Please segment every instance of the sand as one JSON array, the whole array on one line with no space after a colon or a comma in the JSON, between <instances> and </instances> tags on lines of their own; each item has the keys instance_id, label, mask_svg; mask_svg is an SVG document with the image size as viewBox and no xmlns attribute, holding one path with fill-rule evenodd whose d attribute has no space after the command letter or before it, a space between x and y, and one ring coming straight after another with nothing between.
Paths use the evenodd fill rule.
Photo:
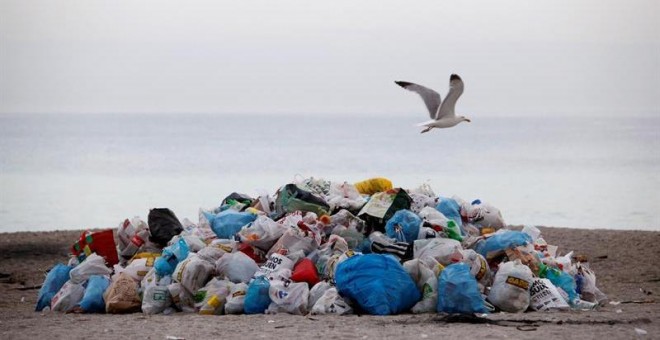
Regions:
<instances>
[{"instance_id":1,"label":"sand","mask_svg":"<svg viewBox=\"0 0 660 340\"><path fill-rule=\"evenodd\" d=\"M494 313L483 319L449 316L438 314L414 315L410 314L382 317L365 315L339 316L246 315L236 316L203 316L180 313L170 316L161 315L149 316L141 314L119 315L67 314L34 312L38 291L31 288L42 283L46 271L56 263L66 261L69 246L78 238L80 231L0 233L0 339L59 339L108 338L165 339L171 337L190 339L217 339L250 338L283 339L318 337L324 339L379 339L488 338L601 339L660 338L660 232L648 231L588 230L561 228L540 228L548 243L557 245L561 254L571 250L587 256L598 280L598 285L611 301L622 302L617 305L609 304L595 311L533 312L518 314Z\"/></svg>"}]
</instances>

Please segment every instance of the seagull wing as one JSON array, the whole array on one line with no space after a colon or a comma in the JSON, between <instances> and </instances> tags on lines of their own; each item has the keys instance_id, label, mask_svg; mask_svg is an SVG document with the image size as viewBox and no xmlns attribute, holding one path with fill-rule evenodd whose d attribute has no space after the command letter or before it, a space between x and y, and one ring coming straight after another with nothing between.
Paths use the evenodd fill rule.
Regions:
<instances>
[{"instance_id":1,"label":"seagull wing","mask_svg":"<svg viewBox=\"0 0 660 340\"><path fill-rule=\"evenodd\" d=\"M459 76L453 73L450 78L449 91L444 101L440 107L437 115L436 119L439 119L447 117L455 117L455 105L458 99L463 92L464 86L463 82Z\"/></svg>"},{"instance_id":2,"label":"seagull wing","mask_svg":"<svg viewBox=\"0 0 660 340\"><path fill-rule=\"evenodd\" d=\"M421 96L429 112L431 119L435 119L439 108L441 104L441 99L440 94L433 90L420 85L408 82L402 81L395 81L396 84L407 90L415 92Z\"/></svg>"}]
</instances>

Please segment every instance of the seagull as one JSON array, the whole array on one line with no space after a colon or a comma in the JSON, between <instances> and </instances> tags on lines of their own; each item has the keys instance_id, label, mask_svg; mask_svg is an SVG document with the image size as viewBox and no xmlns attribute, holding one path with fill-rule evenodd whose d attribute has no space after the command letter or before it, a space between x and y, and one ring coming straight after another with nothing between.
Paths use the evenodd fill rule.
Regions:
<instances>
[{"instance_id":1,"label":"seagull","mask_svg":"<svg viewBox=\"0 0 660 340\"><path fill-rule=\"evenodd\" d=\"M417 125L426 127L421 133L427 132L434 128L447 128L452 127L464 121L471 122L471 120L463 116L455 116L455 104L463 92L464 88L463 80L457 75L453 73L450 77L449 87L449 91L444 101L441 101L441 97L436 91L420 85L403 81L395 81L396 84L407 90L415 92L421 96L430 114L431 120L419 124Z\"/></svg>"}]
</instances>

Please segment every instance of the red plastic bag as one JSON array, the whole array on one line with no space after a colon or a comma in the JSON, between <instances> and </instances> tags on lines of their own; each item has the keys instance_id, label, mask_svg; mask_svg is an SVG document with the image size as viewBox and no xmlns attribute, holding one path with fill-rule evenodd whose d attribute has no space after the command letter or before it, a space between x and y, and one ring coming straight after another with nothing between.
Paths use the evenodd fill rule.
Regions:
<instances>
[{"instance_id":1,"label":"red plastic bag","mask_svg":"<svg viewBox=\"0 0 660 340\"><path fill-rule=\"evenodd\" d=\"M313 287L317 283L320 281L316 268L313 262L308 258L303 258L295 265L291 276L291 280L298 282L304 282L308 283L309 287Z\"/></svg>"},{"instance_id":2,"label":"red plastic bag","mask_svg":"<svg viewBox=\"0 0 660 340\"><path fill-rule=\"evenodd\" d=\"M72 246L71 250L73 255L78 257L79 261L82 262L86 257L92 253L95 253L105 259L107 266L111 267L119 262L117 251L112 229L93 232L88 230L82 233L79 240Z\"/></svg>"},{"instance_id":3,"label":"red plastic bag","mask_svg":"<svg viewBox=\"0 0 660 340\"><path fill-rule=\"evenodd\" d=\"M256 248L249 244L245 243L241 243L239 246L238 250L244 253L251 258L258 264L262 264L266 262L266 260L265 253Z\"/></svg>"}]
</instances>

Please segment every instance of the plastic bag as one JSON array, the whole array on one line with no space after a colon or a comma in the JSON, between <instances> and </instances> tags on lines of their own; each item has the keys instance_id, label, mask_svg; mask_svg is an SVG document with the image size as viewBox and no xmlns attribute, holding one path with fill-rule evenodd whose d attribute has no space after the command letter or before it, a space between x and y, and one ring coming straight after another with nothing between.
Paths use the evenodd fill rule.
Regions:
<instances>
[{"instance_id":1,"label":"plastic bag","mask_svg":"<svg viewBox=\"0 0 660 340\"><path fill-rule=\"evenodd\" d=\"M269 250L273 245L282 235L287 229L285 226L274 221L266 216L260 215L251 223L243 227L238 233L239 240L243 243L246 243L265 251Z\"/></svg>"},{"instance_id":2,"label":"plastic bag","mask_svg":"<svg viewBox=\"0 0 660 340\"><path fill-rule=\"evenodd\" d=\"M366 254L353 256L338 264L335 276L337 290L341 295L349 298L354 301L369 314L380 315L397 314L408 310L421 299L421 294L412 279L395 258L387 255Z\"/></svg>"},{"instance_id":3,"label":"plastic bag","mask_svg":"<svg viewBox=\"0 0 660 340\"><path fill-rule=\"evenodd\" d=\"M309 233L296 228L289 228L282 236L271 248L268 252L268 256L274 253L289 254L301 250L307 255L318 247L318 243L315 237Z\"/></svg>"},{"instance_id":4,"label":"plastic bag","mask_svg":"<svg viewBox=\"0 0 660 340\"><path fill-rule=\"evenodd\" d=\"M513 313L524 312L528 307L530 303L530 295L529 291L533 275L530 269L518 260L511 261L501 264L495 276L494 281L488 296L488 300L495 306L504 311Z\"/></svg>"},{"instance_id":5,"label":"plastic bag","mask_svg":"<svg viewBox=\"0 0 660 340\"><path fill-rule=\"evenodd\" d=\"M564 291L567 295L567 300L570 304L574 304L579 298L576 291L576 285L575 281L571 275L556 268L546 266L542 264L539 275L542 278L546 278L550 280L552 284Z\"/></svg>"},{"instance_id":6,"label":"plastic bag","mask_svg":"<svg viewBox=\"0 0 660 340\"><path fill-rule=\"evenodd\" d=\"M368 239L370 243L369 249L372 253L381 254L387 254L395 256L400 259L405 260L412 258L412 247L406 242L400 242L388 237L380 232L375 231L370 234Z\"/></svg>"},{"instance_id":7,"label":"plastic bag","mask_svg":"<svg viewBox=\"0 0 660 340\"><path fill-rule=\"evenodd\" d=\"M308 258L304 258L299 261L296 264L293 268L291 279L296 282L305 282L311 287L315 286L320 280L316 268L313 262Z\"/></svg>"},{"instance_id":8,"label":"plastic bag","mask_svg":"<svg viewBox=\"0 0 660 340\"><path fill-rule=\"evenodd\" d=\"M462 249L461 253L463 257L462 262L466 264L470 267L470 272L475 278L479 284L482 292L484 287L489 286L491 278L491 274L489 266L484 257L477 253L471 249L463 250Z\"/></svg>"},{"instance_id":9,"label":"plastic bag","mask_svg":"<svg viewBox=\"0 0 660 340\"><path fill-rule=\"evenodd\" d=\"M235 245L231 246L223 244L213 243L200 250L197 254L200 258L211 263L216 263L218 259L220 259L223 255L234 252Z\"/></svg>"},{"instance_id":10,"label":"plastic bag","mask_svg":"<svg viewBox=\"0 0 660 340\"><path fill-rule=\"evenodd\" d=\"M537 311L546 311L556 309L564 310L570 308L555 286L548 279L534 278L530 288L530 309Z\"/></svg>"},{"instance_id":11,"label":"plastic bag","mask_svg":"<svg viewBox=\"0 0 660 340\"><path fill-rule=\"evenodd\" d=\"M161 248L167 246L168 242L175 236L180 234L183 230L182 225L174 213L170 209L164 208L155 208L150 210L148 217L148 223L150 234L150 240L160 246Z\"/></svg>"},{"instance_id":12,"label":"plastic bag","mask_svg":"<svg viewBox=\"0 0 660 340\"><path fill-rule=\"evenodd\" d=\"M346 182L340 183L330 183L329 193L325 196L332 212L337 209L347 209L351 211L357 211L366 203L366 199L362 196L355 186Z\"/></svg>"},{"instance_id":13,"label":"plastic bag","mask_svg":"<svg viewBox=\"0 0 660 340\"><path fill-rule=\"evenodd\" d=\"M225 306L225 314L242 314L244 311L244 306L246 294L248 286L246 283L236 283L231 286L227 300Z\"/></svg>"},{"instance_id":14,"label":"plastic bag","mask_svg":"<svg viewBox=\"0 0 660 340\"><path fill-rule=\"evenodd\" d=\"M374 230L382 232L384 231L385 223L398 211L404 209L410 209L410 207L412 200L405 190L400 188L397 188L373 194L367 203L362 207L357 216L366 222L367 228L364 234L368 234Z\"/></svg>"},{"instance_id":15,"label":"plastic bag","mask_svg":"<svg viewBox=\"0 0 660 340\"><path fill-rule=\"evenodd\" d=\"M120 259L122 263L130 259L134 255L136 254L149 238L149 230L147 224L138 217L134 217L132 220L127 219L117 227L117 237L119 241L118 247L120 254Z\"/></svg>"},{"instance_id":16,"label":"plastic bag","mask_svg":"<svg viewBox=\"0 0 660 340\"><path fill-rule=\"evenodd\" d=\"M439 202L437 206L436 205L436 210L440 211L446 218L452 220L462 229L462 219L460 211L460 206L455 199L451 198L439 197ZM461 234L464 235L464 234L461 230Z\"/></svg>"},{"instance_id":17,"label":"plastic bag","mask_svg":"<svg viewBox=\"0 0 660 340\"><path fill-rule=\"evenodd\" d=\"M229 239L233 238L235 234L239 232L243 227L256 220L257 215L249 212L239 212L229 209L216 214L204 212L205 217L207 218L214 233L221 239Z\"/></svg>"},{"instance_id":18,"label":"plastic bag","mask_svg":"<svg viewBox=\"0 0 660 340\"><path fill-rule=\"evenodd\" d=\"M82 283L74 283L70 281L67 281L52 299L51 302L51 310L56 311L67 312L73 310L79 303L82 299L84 294L85 289Z\"/></svg>"},{"instance_id":19,"label":"plastic bag","mask_svg":"<svg viewBox=\"0 0 660 340\"><path fill-rule=\"evenodd\" d=\"M457 263L447 266L442 272L438 280L438 291L437 312L470 314L475 313L487 313L488 309L486 308L484 300L479 290L476 279L470 272L470 267L463 263Z\"/></svg>"},{"instance_id":20,"label":"plastic bag","mask_svg":"<svg viewBox=\"0 0 660 340\"><path fill-rule=\"evenodd\" d=\"M110 285L104 294L105 307L107 313L128 313L139 312L141 309L141 302L140 297L138 294L138 283L128 275L123 273L114 276Z\"/></svg>"},{"instance_id":21,"label":"plastic bag","mask_svg":"<svg viewBox=\"0 0 660 340\"><path fill-rule=\"evenodd\" d=\"M461 243L453 239L439 238L431 238L433 239L416 240L413 245L413 252L414 258L418 258L421 259L425 257L430 257L434 259L444 266L447 266L453 263L459 262L462 258L461 252L462 248Z\"/></svg>"},{"instance_id":22,"label":"plastic bag","mask_svg":"<svg viewBox=\"0 0 660 340\"><path fill-rule=\"evenodd\" d=\"M260 276L267 276L274 272L276 272L283 269L292 270L294 266L294 262L287 257L278 253L272 253L269 257L266 263L263 264L254 274L255 277Z\"/></svg>"},{"instance_id":23,"label":"plastic bag","mask_svg":"<svg viewBox=\"0 0 660 340\"><path fill-rule=\"evenodd\" d=\"M242 252L237 252L235 253L226 254L216 261L216 275L220 277L224 277L228 280L235 283L243 282L247 284L259 269L259 267L254 260Z\"/></svg>"},{"instance_id":24,"label":"plastic bag","mask_svg":"<svg viewBox=\"0 0 660 340\"><path fill-rule=\"evenodd\" d=\"M214 266L208 262L201 259L194 254L192 254L178 264L172 276L173 280L180 283L189 292L194 294L209 281L214 269Z\"/></svg>"},{"instance_id":25,"label":"plastic bag","mask_svg":"<svg viewBox=\"0 0 660 340\"><path fill-rule=\"evenodd\" d=\"M172 305L172 298L168 286L171 282L171 277L167 276L161 278L156 274L155 269L151 269L144 277L141 284L142 294L142 301L141 308L144 313L149 315L161 313Z\"/></svg>"},{"instance_id":26,"label":"plastic bag","mask_svg":"<svg viewBox=\"0 0 660 340\"><path fill-rule=\"evenodd\" d=\"M244 310L245 314L263 314L269 306L271 302L269 294L270 281L265 277L261 276L250 282L247 289L244 304Z\"/></svg>"},{"instance_id":27,"label":"plastic bag","mask_svg":"<svg viewBox=\"0 0 660 340\"><path fill-rule=\"evenodd\" d=\"M304 282L298 283L297 283L287 279L283 280L274 280L270 282L269 291L271 302L265 313L273 314L282 312L297 315L303 315L307 314L307 309L309 293L308 285Z\"/></svg>"},{"instance_id":28,"label":"plastic bag","mask_svg":"<svg viewBox=\"0 0 660 340\"><path fill-rule=\"evenodd\" d=\"M188 312L196 312L194 305L195 303L194 296L178 282L173 282L167 286L169 293L172 298L172 302L177 309L181 311Z\"/></svg>"},{"instance_id":29,"label":"plastic bag","mask_svg":"<svg viewBox=\"0 0 660 340\"><path fill-rule=\"evenodd\" d=\"M94 253L104 258L107 265L112 266L119 262L118 256L112 229L106 229L108 230L96 231L93 232L88 230L83 232L82 233L79 240L75 242L71 249L71 253L81 262L88 256Z\"/></svg>"},{"instance_id":30,"label":"plastic bag","mask_svg":"<svg viewBox=\"0 0 660 340\"><path fill-rule=\"evenodd\" d=\"M166 247L163 251L161 257L157 258L154 263L154 267L158 275L161 276L171 275L174 271L178 263L182 260L188 257L189 251L188 247L186 243L183 239L179 239L178 241L170 246Z\"/></svg>"},{"instance_id":31,"label":"plastic bag","mask_svg":"<svg viewBox=\"0 0 660 340\"><path fill-rule=\"evenodd\" d=\"M532 243L532 238L527 234L522 232L502 229L489 237L474 250L479 253L489 261L504 254L505 250L510 248L514 248Z\"/></svg>"},{"instance_id":32,"label":"plastic bag","mask_svg":"<svg viewBox=\"0 0 660 340\"><path fill-rule=\"evenodd\" d=\"M432 312L436 310L438 292L437 294L438 275L435 274L433 269L423 262L418 259L412 259L404 263L403 266L406 271L411 277L416 284L418 288L422 293L422 299L413 306L411 310L414 314ZM434 259L430 260L437 264Z\"/></svg>"},{"instance_id":33,"label":"plastic bag","mask_svg":"<svg viewBox=\"0 0 660 340\"><path fill-rule=\"evenodd\" d=\"M89 277L82 299L79 304L80 309L85 313L105 313L105 303L103 299L103 294L110 284L110 280L107 276L99 275L93 275Z\"/></svg>"},{"instance_id":34,"label":"plastic bag","mask_svg":"<svg viewBox=\"0 0 660 340\"><path fill-rule=\"evenodd\" d=\"M579 273L582 277L582 281L580 287L580 295L583 300L591 302L597 302L598 304L602 304L607 300L607 296L596 286L596 276L592 270L585 265L581 264L579 268Z\"/></svg>"},{"instance_id":35,"label":"plastic bag","mask_svg":"<svg viewBox=\"0 0 660 340\"><path fill-rule=\"evenodd\" d=\"M486 228L490 228L497 230L506 227L506 224L499 209L487 203L483 203L477 200L467 207L466 216L469 223L476 225L479 229Z\"/></svg>"},{"instance_id":36,"label":"plastic bag","mask_svg":"<svg viewBox=\"0 0 660 340\"><path fill-rule=\"evenodd\" d=\"M385 228L387 236L401 242L411 243L417 239L422 221L416 214L409 210L402 209L396 212L387 222Z\"/></svg>"},{"instance_id":37,"label":"plastic bag","mask_svg":"<svg viewBox=\"0 0 660 340\"><path fill-rule=\"evenodd\" d=\"M62 264L56 264L48 273L39 291L35 311L42 311L46 307L50 307L52 299L62 287L69 279L69 273L73 267Z\"/></svg>"},{"instance_id":38,"label":"plastic bag","mask_svg":"<svg viewBox=\"0 0 660 340\"><path fill-rule=\"evenodd\" d=\"M122 272L127 274L137 281L141 281L144 277L154 266L155 262L160 255L159 253L139 253L126 267L121 269L115 266L115 274Z\"/></svg>"},{"instance_id":39,"label":"plastic bag","mask_svg":"<svg viewBox=\"0 0 660 340\"><path fill-rule=\"evenodd\" d=\"M309 292L308 305L308 310L312 310L313 307L316 302L322 297L326 290L327 290L332 287L327 281L321 281L315 285L311 288Z\"/></svg>"},{"instance_id":40,"label":"plastic bag","mask_svg":"<svg viewBox=\"0 0 660 340\"><path fill-rule=\"evenodd\" d=\"M316 301L311 310L311 314L317 315L318 314L330 314L345 315L352 314L353 310L351 306L339 295L336 288L332 287L325 291L321 297Z\"/></svg>"},{"instance_id":41,"label":"plastic bag","mask_svg":"<svg viewBox=\"0 0 660 340\"><path fill-rule=\"evenodd\" d=\"M392 182L388 179L383 177L375 177L355 183L354 185L360 194L371 195L379 192L383 192L389 190L393 188Z\"/></svg>"},{"instance_id":42,"label":"plastic bag","mask_svg":"<svg viewBox=\"0 0 660 340\"><path fill-rule=\"evenodd\" d=\"M409 192L409 197L410 195L412 201L410 210L417 214L421 212L424 208L429 207L434 208L438 203L438 198L436 197L421 193L413 192Z\"/></svg>"},{"instance_id":43,"label":"plastic bag","mask_svg":"<svg viewBox=\"0 0 660 340\"><path fill-rule=\"evenodd\" d=\"M70 276L72 283L84 283L92 275L109 275L113 272L110 268L106 267L104 258L92 252L85 260L70 271Z\"/></svg>"},{"instance_id":44,"label":"plastic bag","mask_svg":"<svg viewBox=\"0 0 660 340\"><path fill-rule=\"evenodd\" d=\"M330 207L324 199L309 191L304 190L293 184L287 184L278 190L275 202L275 207L278 214L280 215L297 211L306 212L311 212L315 213L319 216L329 214Z\"/></svg>"},{"instance_id":45,"label":"plastic bag","mask_svg":"<svg viewBox=\"0 0 660 340\"><path fill-rule=\"evenodd\" d=\"M195 306L199 308L199 314L204 315L219 315L223 314L229 292L230 282L225 280L218 280L217 278L213 278L202 288L198 292L195 297L197 299L202 297L202 301Z\"/></svg>"}]
</instances>

